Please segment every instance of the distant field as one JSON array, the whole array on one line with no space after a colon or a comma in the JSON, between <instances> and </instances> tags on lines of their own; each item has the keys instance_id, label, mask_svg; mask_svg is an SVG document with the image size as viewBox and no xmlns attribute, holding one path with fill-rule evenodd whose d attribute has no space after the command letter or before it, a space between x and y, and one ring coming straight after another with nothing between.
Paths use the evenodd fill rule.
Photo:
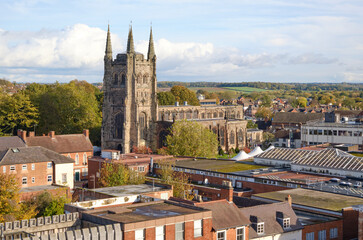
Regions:
<instances>
[{"instance_id":1,"label":"distant field","mask_svg":"<svg viewBox=\"0 0 363 240\"><path fill-rule=\"evenodd\" d=\"M232 90L234 91L238 91L246 93L257 92L262 92L269 91L269 90L257 88L249 87L225 87L224 89Z\"/></svg>"},{"instance_id":2,"label":"distant field","mask_svg":"<svg viewBox=\"0 0 363 240\"><path fill-rule=\"evenodd\" d=\"M215 160L199 159L195 161L191 159L192 160L182 160L175 162L176 166L184 167L188 167L201 169L208 170L224 172L229 173L227 172L232 172L249 170L253 169L264 168L264 166L254 165L251 164L237 163L233 161L221 160Z\"/></svg>"},{"instance_id":3,"label":"distant field","mask_svg":"<svg viewBox=\"0 0 363 240\"><path fill-rule=\"evenodd\" d=\"M188 89L189 89L196 92L196 91L200 90L204 90L210 92L219 92L226 91L226 89L225 88L213 87L188 87Z\"/></svg>"}]
</instances>

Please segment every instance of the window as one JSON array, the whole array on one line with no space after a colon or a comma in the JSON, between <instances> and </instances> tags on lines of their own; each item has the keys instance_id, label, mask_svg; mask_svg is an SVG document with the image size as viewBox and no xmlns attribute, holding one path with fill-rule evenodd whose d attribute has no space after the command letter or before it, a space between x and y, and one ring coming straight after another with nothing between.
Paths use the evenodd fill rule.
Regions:
<instances>
[{"instance_id":1,"label":"window","mask_svg":"<svg viewBox=\"0 0 363 240\"><path fill-rule=\"evenodd\" d=\"M164 226L157 226L155 229L155 240L163 240L165 239L164 235L165 237L165 233Z\"/></svg>"},{"instance_id":2,"label":"window","mask_svg":"<svg viewBox=\"0 0 363 240\"><path fill-rule=\"evenodd\" d=\"M87 165L87 155L85 152L83 155L83 165Z\"/></svg>"},{"instance_id":3,"label":"window","mask_svg":"<svg viewBox=\"0 0 363 240\"><path fill-rule=\"evenodd\" d=\"M203 235L202 222L202 220L197 220L195 221L194 222L194 237L199 237Z\"/></svg>"},{"instance_id":4,"label":"window","mask_svg":"<svg viewBox=\"0 0 363 240\"><path fill-rule=\"evenodd\" d=\"M13 165L14 166L10 166L10 171L15 171L15 166Z\"/></svg>"},{"instance_id":5,"label":"window","mask_svg":"<svg viewBox=\"0 0 363 240\"><path fill-rule=\"evenodd\" d=\"M67 175L68 174L64 173L62 175L62 184L66 184L67 182Z\"/></svg>"},{"instance_id":6,"label":"window","mask_svg":"<svg viewBox=\"0 0 363 240\"><path fill-rule=\"evenodd\" d=\"M78 165L79 163L79 157L78 152L75 156L75 164Z\"/></svg>"},{"instance_id":7,"label":"window","mask_svg":"<svg viewBox=\"0 0 363 240\"><path fill-rule=\"evenodd\" d=\"M143 166L139 166L138 168L138 172L144 172L145 171L145 167Z\"/></svg>"},{"instance_id":8,"label":"window","mask_svg":"<svg viewBox=\"0 0 363 240\"><path fill-rule=\"evenodd\" d=\"M322 230L318 232L318 240L326 240L326 230Z\"/></svg>"},{"instance_id":9,"label":"window","mask_svg":"<svg viewBox=\"0 0 363 240\"><path fill-rule=\"evenodd\" d=\"M32 164L31 167L32 170L35 170L35 164Z\"/></svg>"},{"instance_id":10,"label":"window","mask_svg":"<svg viewBox=\"0 0 363 240\"><path fill-rule=\"evenodd\" d=\"M257 233L259 234L263 234L264 232L264 223L258 223L257 226Z\"/></svg>"},{"instance_id":11,"label":"window","mask_svg":"<svg viewBox=\"0 0 363 240\"><path fill-rule=\"evenodd\" d=\"M22 170L27 170L27 165L25 164L22 165Z\"/></svg>"},{"instance_id":12,"label":"window","mask_svg":"<svg viewBox=\"0 0 363 240\"><path fill-rule=\"evenodd\" d=\"M226 236L225 231L220 231L218 232L217 233L217 240L225 240L225 234Z\"/></svg>"},{"instance_id":13,"label":"window","mask_svg":"<svg viewBox=\"0 0 363 240\"><path fill-rule=\"evenodd\" d=\"M32 183L35 183L35 177L32 177Z\"/></svg>"},{"instance_id":14,"label":"window","mask_svg":"<svg viewBox=\"0 0 363 240\"><path fill-rule=\"evenodd\" d=\"M338 228L331 228L330 231L330 238L332 239L333 238L337 238L338 236Z\"/></svg>"},{"instance_id":15,"label":"window","mask_svg":"<svg viewBox=\"0 0 363 240\"><path fill-rule=\"evenodd\" d=\"M290 226L290 218L284 218L283 221L283 228L289 228Z\"/></svg>"},{"instance_id":16,"label":"window","mask_svg":"<svg viewBox=\"0 0 363 240\"><path fill-rule=\"evenodd\" d=\"M184 240L184 223L176 223L175 226L175 240Z\"/></svg>"},{"instance_id":17,"label":"window","mask_svg":"<svg viewBox=\"0 0 363 240\"><path fill-rule=\"evenodd\" d=\"M144 240L145 238L145 229L137 229L139 230L135 230L135 240Z\"/></svg>"},{"instance_id":18,"label":"window","mask_svg":"<svg viewBox=\"0 0 363 240\"><path fill-rule=\"evenodd\" d=\"M52 168L52 162L48 162L47 165L47 167L48 169Z\"/></svg>"},{"instance_id":19,"label":"window","mask_svg":"<svg viewBox=\"0 0 363 240\"><path fill-rule=\"evenodd\" d=\"M88 169L84 168L82 171L82 176L88 176Z\"/></svg>"},{"instance_id":20,"label":"window","mask_svg":"<svg viewBox=\"0 0 363 240\"><path fill-rule=\"evenodd\" d=\"M47 177L47 181L50 182L52 182L52 175L48 175Z\"/></svg>"},{"instance_id":21,"label":"window","mask_svg":"<svg viewBox=\"0 0 363 240\"><path fill-rule=\"evenodd\" d=\"M237 228L236 231L236 240L244 240L244 228L243 227L241 228Z\"/></svg>"},{"instance_id":22,"label":"window","mask_svg":"<svg viewBox=\"0 0 363 240\"><path fill-rule=\"evenodd\" d=\"M3 166L3 173L6 173L6 166Z\"/></svg>"},{"instance_id":23,"label":"window","mask_svg":"<svg viewBox=\"0 0 363 240\"><path fill-rule=\"evenodd\" d=\"M27 184L27 177L23 177L22 180L22 184L25 185Z\"/></svg>"},{"instance_id":24,"label":"window","mask_svg":"<svg viewBox=\"0 0 363 240\"><path fill-rule=\"evenodd\" d=\"M311 233L307 233L306 236L306 240L314 240L314 232L309 232Z\"/></svg>"}]
</instances>

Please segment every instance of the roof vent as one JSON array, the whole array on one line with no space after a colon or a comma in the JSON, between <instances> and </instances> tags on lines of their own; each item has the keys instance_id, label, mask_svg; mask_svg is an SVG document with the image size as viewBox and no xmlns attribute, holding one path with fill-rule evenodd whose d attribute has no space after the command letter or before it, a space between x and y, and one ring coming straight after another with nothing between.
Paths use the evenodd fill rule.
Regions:
<instances>
[{"instance_id":1,"label":"roof vent","mask_svg":"<svg viewBox=\"0 0 363 240\"><path fill-rule=\"evenodd\" d=\"M12 150L14 153L18 153L19 151L19 149L17 148L12 148Z\"/></svg>"}]
</instances>

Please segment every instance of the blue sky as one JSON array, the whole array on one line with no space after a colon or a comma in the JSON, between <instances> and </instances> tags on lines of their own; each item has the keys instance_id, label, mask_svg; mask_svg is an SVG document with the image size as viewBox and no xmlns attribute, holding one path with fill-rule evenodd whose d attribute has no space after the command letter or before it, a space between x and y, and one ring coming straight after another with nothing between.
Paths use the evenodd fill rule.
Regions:
<instances>
[{"instance_id":1,"label":"blue sky","mask_svg":"<svg viewBox=\"0 0 363 240\"><path fill-rule=\"evenodd\" d=\"M157 57L157 76L159 81L207 81L230 82L255 81L288 82L363 82L363 2L359 0L354 1L338 0L301 1L281 0L220 1L188 0L149 1L135 0L126 1L114 0L82 0L78 1L54 0L1 0L0 5L0 78L21 82L67 82L75 78L92 82L101 82L103 75L103 61L107 24L111 24L113 54L124 51L130 20L132 23L136 50L146 54L150 23L152 22Z\"/></svg>"}]
</instances>

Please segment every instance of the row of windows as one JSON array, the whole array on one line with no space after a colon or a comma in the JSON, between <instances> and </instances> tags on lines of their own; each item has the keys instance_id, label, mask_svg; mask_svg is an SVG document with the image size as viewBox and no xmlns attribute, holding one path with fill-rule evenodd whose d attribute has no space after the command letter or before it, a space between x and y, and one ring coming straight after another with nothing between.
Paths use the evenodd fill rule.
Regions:
<instances>
[{"instance_id":1,"label":"row of windows","mask_svg":"<svg viewBox=\"0 0 363 240\"><path fill-rule=\"evenodd\" d=\"M16 169L15 165L12 165L9 167L10 171L15 171ZM22 170L24 170L24 171L28 169L28 168L27 164L23 164L22 166ZM52 162L48 162L47 164L47 168L49 169L52 168ZM31 164L31 170L35 170L35 164ZM3 166L3 173L6 173L6 166Z\"/></svg>"},{"instance_id":2,"label":"row of windows","mask_svg":"<svg viewBox=\"0 0 363 240\"><path fill-rule=\"evenodd\" d=\"M185 239L184 235L185 229L185 224L183 223L176 223L175 226L175 240L183 240ZM201 220L197 220L195 221L194 222L194 237L201 237L203 234L203 221ZM158 240L164 240L165 238L165 226L158 226L156 227L155 228L155 239ZM135 240L145 240L145 229L137 229L139 230L135 230ZM236 238L239 240L243 240L243 238Z\"/></svg>"},{"instance_id":3,"label":"row of windows","mask_svg":"<svg viewBox=\"0 0 363 240\"><path fill-rule=\"evenodd\" d=\"M23 177L22 180L22 185L24 185L28 184L28 179L27 177ZM52 182L52 175L48 175L47 177L47 181L50 182ZM32 177L31 180L32 183L35 183L35 177Z\"/></svg>"},{"instance_id":4,"label":"row of windows","mask_svg":"<svg viewBox=\"0 0 363 240\"><path fill-rule=\"evenodd\" d=\"M241 228L237 228L236 231L236 240L244 240L245 232L243 227ZM226 231L224 230L222 231L218 231L217 234L217 240L226 240Z\"/></svg>"},{"instance_id":5,"label":"row of windows","mask_svg":"<svg viewBox=\"0 0 363 240\"><path fill-rule=\"evenodd\" d=\"M85 152L83 155L83 165L87 165L87 155ZM75 165L79 165L79 155L78 152L75 156ZM68 154L68 157L71 158L70 154Z\"/></svg>"},{"instance_id":6,"label":"row of windows","mask_svg":"<svg viewBox=\"0 0 363 240\"><path fill-rule=\"evenodd\" d=\"M164 118L164 120L173 120L174 118L177 119L185 119L183 118L190 119L198 119L198 112L196 111L188 111L187 112L183 112L163 113L159 113L159 118L160 120ZM224 118L224 113L222 112L216 112L212 113L201 113L199 118L202 119L211 119ZM234 117L235 119L236 115L234 114L229 114L229 117L233 119ZM238 118L242 117L239 115L241 115L238 111L237 116L237 118Z\"/></svg>"},{"instance_id":7,"label":"row of windows","mask_svg":"<svg viewBox=\"0 0 363 240\"><path fill-rule=\"evenodd\" d=\"M333 239L338 237L338 228L331 228L329 232L330 232L330 239ZM326 234L326 230L322 230L318 232L318 240L326 240L327 238ZM315 233L313 232L311 232L306 234L306 240L314 240L315 238Z\"/></svg>"},{"instance_id":8,"label":"row of windows","mask_svg":"<svg viewBox=\"0 0 363 240\"><path fill-rule=\"evenodd\" d=\"M355 131L337 130L331 130L313 129L309 129L309 135L317 135L334 136L354 136L358 137L359 136L363 136L363 131ZM306 134L306 131L303 132Z\"/></svg>"}]
</instances>

